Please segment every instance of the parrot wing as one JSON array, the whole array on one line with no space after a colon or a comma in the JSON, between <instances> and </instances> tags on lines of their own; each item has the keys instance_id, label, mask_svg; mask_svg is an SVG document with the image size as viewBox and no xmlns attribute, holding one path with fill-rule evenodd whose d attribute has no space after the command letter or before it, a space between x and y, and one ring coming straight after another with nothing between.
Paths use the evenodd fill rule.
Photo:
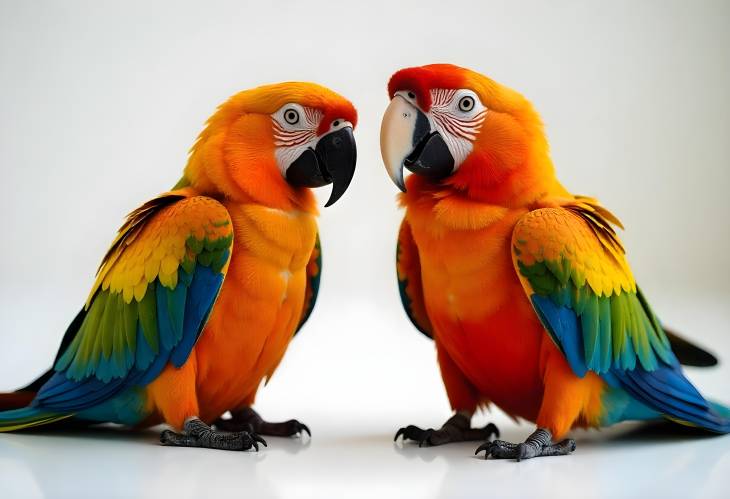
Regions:
<instances>
[{"instance_id":1,"label":"parrot wing","mask_svg":"<svg viewBox=\"0 0 730 499\"><path fill-rule=\"evenodd\" d=\"M422 283L420 260L418 249L413 238L410 225L405 218L400 227L396 252L396 268L401 302L409 318L415 327L423 334L429 338L433 338L433 328L426 312Z\"/></svg>"},{"instance_id":2,"label":"parrot wing","mask_svg":"<svg viewBox=\"0 0 730 499\"><path fill-rule=\"evenodd\" d=\"M103 260L87 303L70 327L54 367L55 372L39 390L33 405L57 412L76 412L103 402L128 387L145 385L155 379L169 362L178 368L184 364L205 324L222 285L231 255L233 234L230 216L224 206L212 198L171 192L149 201L130 214Z\"/></svg>"},{"instance_id":3,"label":"parrot wing","mask_svg":"<svg viewBox=\"0 0 730 499\"><path fill-rule=\"evenodd\" d=\"M537 209L525 215L518 221L512 236L513 262L524 289L544 327L565 356L574 373L582 378L589 370L602 376L610 385L622 387L636 399L675 420L721 432L729 431L730 423L717 414L684 375L666 334L635 282L625 257L623 247L610 223L621 225L616 218L590 198L576 197L575 202L562 207Z\"/></svg>"},{"instance_id":4,"label":"parrot wing","mask_svg":"<svg viewBox=\"0 0 730 499\"><path fill-rule=\"evenodd\" d=\"M306 268L307 282L302 316L295 332L295 336L299 332L310 316L314 308L318 295L321 276L322 264L322 258L321 245L319 235L317 235L315 245Z\"/></svg>"}]
</instances>

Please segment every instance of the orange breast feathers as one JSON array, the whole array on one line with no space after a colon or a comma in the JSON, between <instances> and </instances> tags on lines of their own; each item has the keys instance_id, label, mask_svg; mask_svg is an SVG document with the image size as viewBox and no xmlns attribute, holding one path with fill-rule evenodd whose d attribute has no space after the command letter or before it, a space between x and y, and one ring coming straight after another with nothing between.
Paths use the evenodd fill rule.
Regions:
<instances>
[{"instance_id":1,"label":"orange breast feathers","mask_svg":"<svg viewBox=\"0 0 730 499\"><path fill-rule=\"evenodd\" d=\"M198 397L202 414L214 418L226 410L252 400L263 378L271 376L278 365L301 318L306 287L306 266L315 244L317 229L314 213L299 211L283 211L249 204L226 206L231 214L234 228L234 248L228 273L210 319L196 348Z\"/></svg>"},{"instance_id":2,"label":"orange breast feathers","mask_svg":"<svg viewBox=\"0 0 730 499\"><path fill-rule=\"evenodd\" d=\"M522 290L512 264L510 244L512 231L518 219L527 212L526 208L510 208L472 201L456 196L426 197L410 187L402 200L407 207L406 219L410 225L419 252L425 305L434 329L434 337L440 350L439 357L443 375L455 380L460 378L478 392L475 399L469 400L451 393L470 393L453 382L445 384L451 402L464 405L453 409L473 410L477 404L489 400L512 414L535 419L541 398L542 382L539 370L540 347L545 334ZM444 372L456 368L458 373Z\"/></svg>"}]
</instances>

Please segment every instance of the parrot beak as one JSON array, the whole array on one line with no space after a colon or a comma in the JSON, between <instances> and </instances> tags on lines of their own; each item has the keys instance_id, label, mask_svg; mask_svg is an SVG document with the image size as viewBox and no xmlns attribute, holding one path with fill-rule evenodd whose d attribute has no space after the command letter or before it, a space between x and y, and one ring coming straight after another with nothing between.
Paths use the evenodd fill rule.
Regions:
<instances>
[{"instance_id":1,"label":"parrot beak","mask_svg":"<svg viewBox=\"0 0 730 499\"><path fill-rule=\"evenodd\" d=\"M414 173L436 180L444 178L452 173L454 166L454 159L441 135L436 131L431 131L431 126L427 116L401 96L397 94L391 101L384 115L380 132L381 154L387 171L391 179L402 192L406 191L403 175L403 166Z\"/></svg>"},{"instance_id":2,"label":"parrot beak","mask_svg":"<svg viewBox=\"0 0 730 499\"><path fill-rule=\"evenodd\" d=\"M314 149L308 148L291 164L286 173L286 179L289 184L298 187L319 187L333 183L333 188L325 207L331 206L343 195L349 186L354 175L357 156L356 145L351 126L345 126L320 137Z\"/></svg>"}]
</instances>

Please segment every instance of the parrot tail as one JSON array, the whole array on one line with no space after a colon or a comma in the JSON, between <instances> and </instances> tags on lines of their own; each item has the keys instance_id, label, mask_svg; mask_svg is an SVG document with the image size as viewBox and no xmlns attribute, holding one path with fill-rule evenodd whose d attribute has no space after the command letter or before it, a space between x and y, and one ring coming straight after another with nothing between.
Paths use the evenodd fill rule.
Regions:
<instances>
[{"instance_id":1,"label":"parrot tail","mask_svg":"<svg viewBox=\"0 0 730 499\"><path fill-rule=\"evenodd\" d=\"M10 393L0 393L0 411L4 411L23 408L31 404L36 395L36 391L18 391Z\"/></svg>"},{"instance_id":2,"label":"parrot tail","mask_svg":"<svg viewBox=\"0 0 730 499\"><path fill-rule=\"evenodd\" d=\"M71 418L74 414L61 414L49 412L32 405L38 391L50 378L53 374L53 369L49 370L26 386L14 392L6 393L0 393L0 433L14 431L46 425Z\"/></svg>"},{"instance_id":3,"label":"parrot tail","mask_svg":"<svg viewBox=\"0 0 730 499\"><path fill-rule=\"evenodd\" d=\"M713 411L721 417L727 421L725 426L727 427L726 432L730 433L730 408L720 403L713 401L708 401Z\"/></svg>"},{"instance_id":4,"label":"parrot tail","mask_svg":"<svg viewBox=\"0 0 730 499\"><path fill-rule=\"evenodd\" d=\"M51 413L35 407L30 406L22 408L0 412L0 432L7 432L25 429L53 423L73 416L73 414L61 414Z\"/></svg>"},{"instance_id":5,"label":"parrot tail","mask_svg":"<svg viewBox=\"0 0 730 499\"><path fill-rule=\"evenodd\" d=\"M7 393L0 393L0 411L6 411L14 409L20 409L31 405L33 400L40 389L51 377L54 372L51 368L49 370L29 384L13 392ZM0 416L0 421L2 420Z\"/></svg>"}]
</instances>

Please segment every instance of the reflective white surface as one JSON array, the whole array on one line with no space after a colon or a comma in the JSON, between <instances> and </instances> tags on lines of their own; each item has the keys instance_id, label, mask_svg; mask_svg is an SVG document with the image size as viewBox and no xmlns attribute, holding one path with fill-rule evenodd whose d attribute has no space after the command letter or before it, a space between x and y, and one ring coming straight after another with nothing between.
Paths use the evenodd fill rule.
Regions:
<instances>
[{"instance_id":1,"label":"reflective white surface","mask_svg":"<svg viewBox=\"0 0 730 499\"><path fill-rule=\"evenodd\" d=\"M120 433L112 429L73 434L3 435L0 439L0 477L4 497L219 497L292 498L391 497L395 498L544 496L585 498L614 497L723 497L727 491L730 468L730 438L692 438L629 426L602 432L577 432L578 451L570 457L536 459L524 462L488 461L472 456L477 443L454 444L436 448L419 448L411 444L393 444L391 431L405 420L385 417L376 426L365 412L352 427L325 417L308 419L315 429L313 440L269 438L269 447L258 453L239 453L194 449L177 449L158 446L156 430L137 434ZM515 440L526 437L528 427L516 428L502 421L503 437Z\"/></svg>"},{"instance_id":2,"label":"reflective white surface","mask_svg":"<svg viewBox=\"0 0 730 499\"><path fill-rule=\"evenodd\" d=\"M397 427L408 424L439 426L450 414L438 374L432 343L419 335L401 318L382 317L367 304L340 306L328 304L329 313L317 313L293 343L281 367L268 386L261 389L257 408L267 419L280 420L295 417L312 427L313 439L268 438L269 447L253 454L195 449L164 448L157 444L158 428L136 433L109 428L74 433L0 434L0 497L167 497L338 498L537 497L725 497L730 483L730 436L714 437L672 432L673 426L620 425L605 431L575 431L578 446L574 455L521 462L483 460L472 455L479 442L420 449L412 444L392 443ZM669 322L682 331L694 330L714 352L730 360L726 334L730 316L729 297L655 299L655 306L667 311ZM716 368L688 371L701 390L716 399L730 403L730 362ZM518 425L498 411L478 416L474 423L496 422L504 439L521 442L533 429L530 424Z\"/></svg>"}]
</instances>

